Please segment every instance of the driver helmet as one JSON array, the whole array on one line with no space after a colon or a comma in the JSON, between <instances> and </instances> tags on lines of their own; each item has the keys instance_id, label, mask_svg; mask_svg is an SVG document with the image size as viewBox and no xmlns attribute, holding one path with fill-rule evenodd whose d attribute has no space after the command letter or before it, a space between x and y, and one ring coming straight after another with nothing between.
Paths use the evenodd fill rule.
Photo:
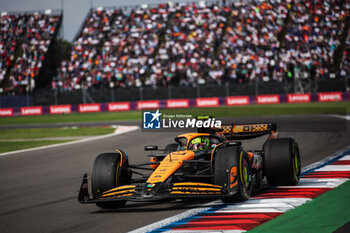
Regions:
<instances>
[{"instance_id":1,"label":"driver helmet","mask_svg":"<svg viewBox=\"0 0 350 233\"><path fill-rule=\"evenodd\" d=\"M208 138L206 137L198 137L194 139L191 142L190 148L193 150L197 151L200 150L205 150L209 148L210 147L209 145L210 143Z\"/></svg>"}]
</instances>

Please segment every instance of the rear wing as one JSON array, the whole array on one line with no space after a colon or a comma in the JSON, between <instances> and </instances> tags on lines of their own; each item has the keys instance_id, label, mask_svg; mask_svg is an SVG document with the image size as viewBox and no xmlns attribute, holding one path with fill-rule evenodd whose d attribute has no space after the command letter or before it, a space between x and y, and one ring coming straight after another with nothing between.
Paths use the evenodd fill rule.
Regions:
<instances>
[{"instance_id":1,"label":"rear wing","mask_svg":"<svg viewBox=\"0 0 350 233\"><path fill-rule=\"evenodd\" d=\"M256 123L252 124L239 124L225 125L215 129L211 129L218 132L222 132L222 133L227 139L232 140L236 140L249 139L258 137L269 134L271 136L272 136L276 135L277 129L277 128L276 124L272 123Z\"/></svg>"},{"instance_id":2,"label":"rear wing","mask_svg":"<svg viewBox=\"0 0 350 233\"><path fill-rule=\"evenodd\" d=\"M259 137L265 135L270 135L269 139L275 138L277 134L277 128L276 124L272 123L254 123L250 124L238 124L224 125L218 128L213 127L211 128L197 128L198 133L208 133L212 134L214 133L219 134L229 140L238 140L249 139Z\"/></svg>"},{"instance_id":3,"label":"rear wing","mask_svg":"<svg viewBox=\"0 0 350 233\"><path fill-rule=\"evenodd\" d=\"M214 133L219 134L229 140L238 140L249 139L258 137L269 134L270 135L268 139L272 139L276 138L277 134L277 125L274 123L260 123L240 124L236 124L232 123L231 125L224 125L218 128L214 127L206 128L205 127L197 128L198 133L208 133L212 134ZM199 116L195 119L204 121L210 119L215 118L211 116Z\"/></svg>"}]
</instances>

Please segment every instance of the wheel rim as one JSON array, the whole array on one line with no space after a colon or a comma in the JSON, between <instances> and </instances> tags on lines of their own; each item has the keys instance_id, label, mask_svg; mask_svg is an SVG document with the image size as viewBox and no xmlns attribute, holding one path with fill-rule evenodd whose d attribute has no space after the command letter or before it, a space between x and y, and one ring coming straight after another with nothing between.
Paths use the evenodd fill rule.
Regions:
<instances>
[{"instance_id":1,"label":"wheel rim","mask_svg":"<svg viewBox=\"0 0 350 233\"><path fill-rule=\"evenodd\" d=\"M297 172L298 168L298 159L296 154L295 156L295 169Z\"/></svg>"},{"instance_id":2,"label":"wheel rim","mask_svg":"<svg viewBox=\"0 0 350 233\"><path fill-rule=\"evenodd\" d=\"M250 173L247 161L246 160L245 158L243 161L243 178L242 176L243 180L244 186L246 189L248 188L250 184L249 173Z\"/></svg>"},{"instance_id":3,"label":"wheel rim","mask_svg":"<svg viewBox=\"0 0 350 233\"><path fill-rule=\"evenodd\" d=\"M293 168L296 181L297 180L299 180L300 172L300 161L298 152L296 149L294 156Z\"/></svg>"}]
</instances>

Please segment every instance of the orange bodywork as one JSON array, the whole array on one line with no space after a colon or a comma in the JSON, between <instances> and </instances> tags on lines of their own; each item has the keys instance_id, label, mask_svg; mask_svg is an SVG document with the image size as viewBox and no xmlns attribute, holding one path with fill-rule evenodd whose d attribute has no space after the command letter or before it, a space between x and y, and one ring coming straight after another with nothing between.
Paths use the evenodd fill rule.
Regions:
<instances>
[{"instance_id":1,"label":"orange bodywork","mask_svg":"<svg viewBox=\"0 0 350 233\"><path fill-rule=\"evenodd\" d=\"M252 152L247 152L248 157L249 161L251 161L253 157L254 156Z\"/></svg>"},{"instance_id":2,"label":"orange bodywork","mask_svg":"<svg viewBox=\"0 0 350 233\"><path fill-rule=\"evenodd\" d=\"M150 159L150 163L154 163L157 162L157 158L155 157L151 157ZM149 166L153 169L155 169L160 165L158 164L152 164Z\"/></svg>"},{"instance_id":3,"label":"orange bodywork","mask_svg":"<svg viewBox=\"0 0 350 233\"><path fill-rule=\"evenodd\" d=\"M204 133L189 133L185 134L182 134L177 137L180 138L185 138L187 139L187 143L186 147L187 149L189 145L187 144L194 138L200 136L210 136L210 134ZM150 163L154 163L157 162L157 158L155 157L151 157L150 159ZM159 166L159 164L152 164L149 166L153 169L157 169ZM191 160L189 159L184 159L187 160ZM180 151L183 152L185 151ZM166 158L163 160L164 161Z\"/></svg>"},{"instance_id":4,"label":"orange bodywork","mask_svg":"<svg viewBox=\"0 0 350 233\"><path fill-rule=\"evenodd\" d=\"M161 162L157 168L148 179L146 183L156 183L163 182L181 167L183 163L183 160L190 160L194 159L194 152L192 151L187 150L185 151L180 151L172 152L165 157Z\"/></svg>"},{"instance_id":5,"label":"orange bodywork","mask_svg":"<svg viewBox=\"0 0 350 233\"><path fill-rule=\"evenodd\" d=\"M233 166L230 171L230 186L231 190L234 186L236 186L238 181L236 178L237 176L237 167L235 166ZM235 180L236 179L236 182Z\"/></svg>"}]
</instances>

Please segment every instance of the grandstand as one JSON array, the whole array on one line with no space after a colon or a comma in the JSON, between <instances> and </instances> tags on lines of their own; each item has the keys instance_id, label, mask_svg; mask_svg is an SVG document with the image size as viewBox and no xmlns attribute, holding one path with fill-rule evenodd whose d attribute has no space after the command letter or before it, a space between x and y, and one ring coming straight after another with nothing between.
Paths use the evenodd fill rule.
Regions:
<instances>
[{"instance_id":1,"label":"grandstand","mask_svg":"<svg viewBox=\"0 0 350 233\"><path fill-rule=\"evenodd\" d=\"M349 56L350 47L349 24L349 15L350 5L348 1L332 0L268 0L266 1L236 1L185 3L174 3L128 7L98 7L89 11L72 45L69 57L61 61L56 75L42 77L43 68L48 59L47 54L55 40L61 24L62 14L42 13L5 14L1 16L1 65L0 69L1 95L18 95L35 90L38 104L44 104L43 99L54 93L62 97L61 103L69 103L73 92L80 92L88 102L178 97L210 96L275 93L330 91L343 91L349 88L350 67ZM174 86L183 91L174 92ZM71 96L64 100L63 95ZM47 86L39 90L38 86Z\"/></svg>"},{"instance_id":2,"label":"grandstand","mask_svg":"<svg viewBox=\"0 0 350 233\"><path fill-rule=\"evenodd\" d=\"M62 20L62 12L47 10L44 12L35 12L11 13L3 12L0 18L1 30L1 55L0 70L1 92L20 95L34 90L36 82L39 77L46 59L52 41L54 41L58 33ZM49 77L44 78L49 79Z\"/></svg>"},{"instance_id":3,"label":"grandstand","mask_svg":"<svg viewBox=\"0 0 350 233\"><path fill-rule=\"evenodd\" d=\"M227 71L227 76L231 79L239 83L251 82L257 79L264 82L273 81L283 81L283 75L281 67L278 64L278 50L282 39L279 38L285 24L288 12L287 5L285 2L269 1L271 2L237 2L233 3L232 12L230 20L230 24L227 29L221 47L219 59Z\"/></svg>"}]
</instances>

